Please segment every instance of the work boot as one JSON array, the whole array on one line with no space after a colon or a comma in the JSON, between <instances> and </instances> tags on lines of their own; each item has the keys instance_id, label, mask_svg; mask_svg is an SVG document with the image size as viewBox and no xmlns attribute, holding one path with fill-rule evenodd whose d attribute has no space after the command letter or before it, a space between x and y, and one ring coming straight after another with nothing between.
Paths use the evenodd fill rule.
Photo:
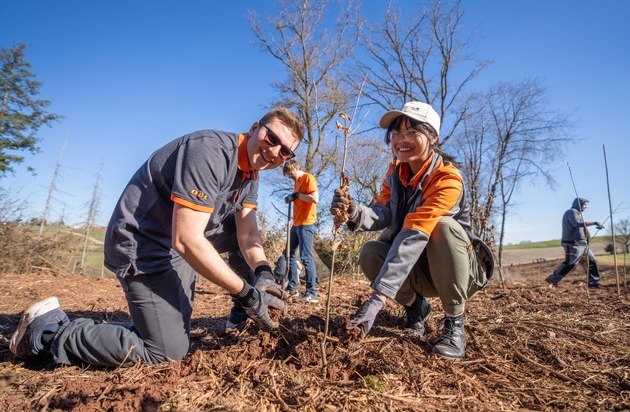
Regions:
<instances>
[{"instance_id":1,"label":"work boot","mask_svg":"<svg viewBox=\"0 0 630 412\"><path fill-rule=\"evenodd\" d=\"M465 357L466 343L466 337L464 327L464 317L463 314L455 317L446 317L442 320L443 328L441 335L432 349L432 353L447 359L462 359Z\"/></svg>"},{"instance_id":2,"label":"work boot","mask_svg":"<svg viewBox=\"0 0 630 412\"><path fill-rule=\"evenodd\" d=\"M34 304L23 312L17 329L12 336L10 342L10 350L18 357L24 359L36 356L42 352L49 351L53 340L60 328L70 322L66 314L61 310L57 297L50 297Z\"/></svg>"},{"instance_id":3,"label":"work boot","mask_svg":"<svg viewBox=\"0 0 630 412\"><path fill-rule=\"evenodd\" d=\"M421 337L425 335L426 331L425 326L425 321L431 313L432 309L428 301L420 295L417 295L415 300L410 306L404 305L403 307L405 311L405 322L404 329L415 336Z\"/></svg>"},{"instance_id":4,"label":"work boot","mask_svg":"<svg viewBox=\"0 0 630 412\"><path fill-rule=\"evenodd\" d=\"M555 281L550 278L552 277L547 277L545 280L549 286L550 288L554 288L558 287L558 282Z\"/></svg>"}]
</instances>

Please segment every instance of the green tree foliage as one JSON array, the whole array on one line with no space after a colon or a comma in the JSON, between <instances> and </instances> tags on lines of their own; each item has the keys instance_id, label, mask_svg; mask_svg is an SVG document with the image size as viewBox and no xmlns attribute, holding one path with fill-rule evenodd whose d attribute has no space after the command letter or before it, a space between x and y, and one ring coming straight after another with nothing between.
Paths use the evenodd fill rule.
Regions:
<instances>
[{"instance_id":1,"label":"green tree foliage","mask_svg":"<svg viewBox=\"0 0 630 412\"><path fill-rule=\"evenodd\" d=\"M42 83L35 80L35 76L30 70L32 65L25 60L25 44L21 43L9 48L0 48L0 91L1 95L0 118L0 177L13 170L11 166L24 162L24 157L17 154L22 151L28 151L35 154L39 151L37 133L40 128L46 125L50 126L52 122L58 120L61 116L47 112L46 108L50 105L50 100L37 99Z\"/></svg>"}]
</instances>

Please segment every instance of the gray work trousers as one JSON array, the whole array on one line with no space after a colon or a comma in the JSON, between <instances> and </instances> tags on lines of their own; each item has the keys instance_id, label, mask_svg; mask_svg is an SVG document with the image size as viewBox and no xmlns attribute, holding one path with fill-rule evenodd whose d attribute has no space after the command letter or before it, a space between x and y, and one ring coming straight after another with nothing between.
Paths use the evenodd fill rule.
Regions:
<instances>
[{"instance_id":1,"label":"gray work trousers","mask_svg":"<svg viewBox=\"0 0 630 412\"><path fill-rule=\"evenodd\" d=\"M132 322L131 324L110 323L98 323L91 319L78 318L63 326L55 337L51 349L55 362L61 364L78 364L83 363L108 366L128 366L139 361L150 363L161 363L166 361L183 359L189 349L190 324L193 306L196 272L183 260L179 265L158 273L128 275L119 279L127 300ZM250 284L254 284L254 275L239 251L233 216L225 221L224 226L215 231L208 238L219 253L228 253L228 262L233 269Z\"/></svg>"},{"instance_id":2,"label":"gray work trousers","mask_svg":"<svg viewBox=\"0 0 630 412\"><path fill-rule=\"evenodd\" d=\"M477 257L473 250L469 237L461 225L451 217L442 217L438 223L431 235L426 248L396 295L396 301L402 305L409 304L415 294L427 297L439 297L445 312L451 314L459 314L465 310L465 302L485 287L488 281L485 269L478 261ZM378 241L369 241L362 247L359 258L360 267L368 279L372 281L378 276L391 247L389 243Z\"/></svg>"}]
</instances>

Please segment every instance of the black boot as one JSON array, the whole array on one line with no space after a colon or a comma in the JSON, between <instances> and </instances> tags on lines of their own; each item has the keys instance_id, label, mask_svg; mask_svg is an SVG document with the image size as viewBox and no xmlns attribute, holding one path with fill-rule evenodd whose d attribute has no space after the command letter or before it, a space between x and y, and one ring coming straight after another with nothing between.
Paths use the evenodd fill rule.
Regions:
<instances>
[{"instance_id":1,"label":"black boot","mask_svg":"<svg viewBox=\"0 0 630 412\"><path fill-rule=\"evenodd\" d=\"M425 321L431 313L432 309L428 301L424 297L417 295L413 303L409 306L403 306L406 313L406 318L404 328L414 335L420 337L425 335Z\"/></svg>"},{"instance_id":2,"label":"black boot","mask_svg":"<svg viewBox=\"0 0 630 412\"><path fill-rule=\"evenodd\" d=\"M432 349L432 353L448 359L462 359L465 357L466 343L466 337L464 327L464 315L460 315L455 317L445 317L442 321L444 325L441 335Z\"/></svg>"}]
</instances>

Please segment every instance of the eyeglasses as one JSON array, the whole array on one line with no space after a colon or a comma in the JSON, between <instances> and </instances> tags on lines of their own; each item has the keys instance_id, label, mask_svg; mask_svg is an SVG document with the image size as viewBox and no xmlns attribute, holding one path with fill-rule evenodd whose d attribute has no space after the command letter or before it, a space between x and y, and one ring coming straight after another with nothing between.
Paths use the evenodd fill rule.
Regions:
<instances>
[{"instance_id":1,"label":"eyeglasses","mask_svg":"<svg viewBox=\"0 0 630 412\"><path fill-rule=\"evenodd\" d=\"M414 130L408 130L405 132L389 131L387 134L387 136L390 141L396 139L404 138L410 140L422 134L420 131Z\"/></svg>"},{"instance_id":2,"label":"eyeglasses","mask_svg":"<svg viewBox=\"0 0 630 412\"><path fill-rule=\"evenodd\" d=\"M260 121L260 125L266 129L266 135L264 140L270 147L280 146L280 153L279 151L280 156L286 160L291 159L295 157L295 153L288 147L281 143L280 139L268 126L261 122Z\"/></svg>"}]
</instances>

